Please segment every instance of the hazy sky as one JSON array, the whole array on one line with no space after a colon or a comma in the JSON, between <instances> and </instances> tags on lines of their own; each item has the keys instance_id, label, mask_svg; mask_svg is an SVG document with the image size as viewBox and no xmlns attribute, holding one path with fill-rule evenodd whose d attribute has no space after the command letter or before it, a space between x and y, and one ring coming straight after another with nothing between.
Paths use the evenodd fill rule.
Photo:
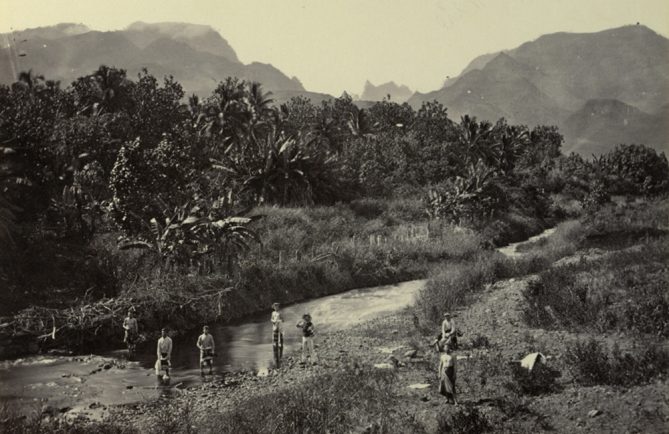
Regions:
<instances>
[{"instance_id":1,"label":"hazy sky","mask_svg":"<svg viewBox=\"0 0 669 434\"><path fill-rule=\"evenodd\" d=\"M669 36L669 0L359 0L105 0L0 0L0 32L67 22L83 23L96 30L122 29L134 21L156 22L177 21L211 25L232 45L242 62L258 61L272 64L290 76L296 75L307 89L338 95L345 89L352 93L360 93L366 79L376 84L392 80L423 92L439 88L446 77L458 75L469 61L481 54L512 48L543 34L561 31L590 32L640 22L664 36Z\"/></svg>"}]
</instances>

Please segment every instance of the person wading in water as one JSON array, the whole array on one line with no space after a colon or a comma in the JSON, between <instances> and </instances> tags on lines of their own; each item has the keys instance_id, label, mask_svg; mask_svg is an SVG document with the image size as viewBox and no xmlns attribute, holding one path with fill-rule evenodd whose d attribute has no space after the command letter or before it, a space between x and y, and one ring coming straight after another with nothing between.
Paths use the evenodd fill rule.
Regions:
<instances>
[{"instance_id":1,"label":"person wading in water","mask_svg":"<svg viewBox=\"0 0 669 434\"><path fill-rule=\"evenodd\" d=\"M213 365L213 358L215 354L215 345L213 337L209 332L209 327L205 325L203 328L203 333L198 338L196 346L200 349L200 361L201 375L204 376L204 366L207 365L209 366L209 374L212 375Z\"/></svg>"},{"instance_id":2,"label":"person wading in water","mask_svg":"<svg viewBox=\"0 0 669 434\"><path fill-rule=\"evenodd\" d=\"M134 309L130 309L128 312L128 316L124 319L123 325L124 331L124 341L127 345L129 358L134 357L136 345L139 337L138 328L138 322L134 315Z\"/></svg>"},{"instance_id":3,"label":"person wading in water","mask_svg":"<svg viewBox=\"0 0 669 434\"><path fill-rule=\"evenodd\" d=\"M158 341L157 346L157 355L158 359L155 366L156 370L156 375L160 377L160 371L164 370L166 375L162 378L166 381L169 380L169 373L171 354L173 346L171 338L168 336L166 327L161 330L161 336Z\"/></svg>"},{"instance_id":4,"label":"person wading in water","mask_svg":"<svg viewBox=\"0 0 669 434\"><path fill-rule=\"evenodd\" d=\"M273 311L271 315L272 331L272 343L274 360L276 368L280 368L281 361L283 352L283 321L279 310L280 306L279 303L273 303L272 307Z\"/></svg>"}]
</instances>

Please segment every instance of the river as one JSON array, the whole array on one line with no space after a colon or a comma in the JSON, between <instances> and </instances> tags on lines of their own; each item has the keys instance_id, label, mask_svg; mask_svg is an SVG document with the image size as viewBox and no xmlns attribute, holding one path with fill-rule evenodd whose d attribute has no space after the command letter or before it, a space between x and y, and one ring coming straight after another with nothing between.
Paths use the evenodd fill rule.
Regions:
<instances>
[{"instance_id":1,"label":"river","mask_svg":"<svg viewBox=\"0 0 669 434\"><path fill-rule=\"evenodd\" d=\"M202 383L199 371L199 353L195 345L200 330L194 331L174 340L170 385L158 384L153 368L156 359L154 342L148 343L139 349L136 361L128 362L122 350L99 355L67 357L59 356L37 356L1 362L0 367L0 402L11 405L23 412L42 411L48 406L54 411L72 415L83 414L100 417L106 406L136 402L171 393L173 388ZM285 326L285 354L300 347L300 330L294 326L305 312L311 314L317 333L345 329L360 323L398 311L413 304L416 295L427 281L417 280L398 284L353 290L295 304L282 309ZM216 343L215 376L232 371L249 370L262 373L270 366L272 357L269 311L263 314L251 317L232 325L212 324L211 329ZM509 256L518 256L515 243L498 250ZM550 229L528 241L548 236L552 233Z\"/></svg>"}]
</instances>

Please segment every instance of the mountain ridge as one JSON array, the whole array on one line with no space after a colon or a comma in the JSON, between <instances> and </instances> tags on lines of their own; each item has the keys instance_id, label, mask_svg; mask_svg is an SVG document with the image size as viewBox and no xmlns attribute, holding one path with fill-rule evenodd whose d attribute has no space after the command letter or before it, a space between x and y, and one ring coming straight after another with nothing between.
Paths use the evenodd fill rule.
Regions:
<instances>
[{"instance_id":1,"label":"mountain ridge","mask_svg":"<svg viewBox=\"0 0 669 434\"><path fill-rule=\"evenodd\" d=\"M294 94L307 93L300 81L294 77L289 77L272 65L254 61L246 65L240 62L235 52L223 37L210 26L175 22L153 23L134 22L124 30L104 31L92 30L81 24L63 23L53 26L28 29L0 36L0 41L8 41L0 50L0 83L8 84L15 81L19 72L32 69L34 73L68 84L81 76L91 73L102 64L125 69L129 77L137 76L145 67L158 78L169 74L179 81L187 92L208 96L219 82L230 76L261 82L266 91L286 91Z\"/></svg>"},{"instance_id":2,"label":"mountain ridge","mask_svg":"<svg viewBox=\"0 0 669 434\"><path fill-rule=\"evenodd\" d=\"M576 114L584 115L593 105L589 101L616 100L649 115L655 113L669 101L669 40L643 25L620 27L592 33L573 33L561 32L541 36L535 40L526 42L513 49L478 56L470 62L459 76L447 80L442 88L426 93L416 93L407 101L416 108L426 101L436 100L444 104L454 116L468 114L492 120L505 116L510 122L530 125L543 124L559 125L569 143L564 147L588 154L593 150L615 145L609 142L617 134L626 139L638 137L657 149L664 149L669 141L668 128L654 128L652 135L643 130L647 123L640 114L634 118L640 121L622 127L605 113L595 119L601 128L582 128L571 118ZM657 122L666 126L669 120L655 116ZM605 123L614 133L602 128ZM634 124L640 129L634 132Z\"/></svg>"}]
</instances>

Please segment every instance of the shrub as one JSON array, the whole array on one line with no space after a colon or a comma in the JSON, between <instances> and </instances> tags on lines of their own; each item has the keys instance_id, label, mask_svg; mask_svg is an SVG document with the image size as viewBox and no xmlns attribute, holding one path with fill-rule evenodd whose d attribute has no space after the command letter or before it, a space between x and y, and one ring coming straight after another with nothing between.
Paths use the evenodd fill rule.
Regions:
<instances>
[{"instance_id":1,"label":"shrub","mask_svg":"<svg viewBox=\"0 0 669 434\"><path fill-rule=\"evenodd\" d=\"M357 217L358 216L363 217L367 219L373 219L378 217L385 212L388 206L387 201L378 199L365 198L352 201L349 205L351 209Z\"/></svg>"},{"instance_id":2,"label":"shrub","mask_svg":"<svg viewBox=\"0 0 669 434\"><path fill-rule=\"evenodd\" d=\"M443 312L462 306L470 302L472 295L485 284L493 280L494 265L490 254L476 256L474 260L461 263L447 263L435 272L430 278L426 286L420 292L417 298L416 305L423 318L422 324L426 323L439 324Z\"/></svg>"},{"instance_id":3,"label":"shrub","mask_svg":"<svg viewBox=\"0 0 669 434\"><path fill-rule=\"evenodd\" d=\"M575 380L579 383L587 386L601 384L605 384L629 386L647 383L656 377L665 375L669 369L669 352L654 346L648 346L636 356L621 351L616 344L610 355L605 346L593 339L586 342L577 342L569 346L565 354L565 359Z\"/></svg>"},{"instance_id":4,"label":"shrub","mask_svg":"<svg viewBox=\"0 0 669 434\"><path fill-rule=\"evenodd\" d=\"M247 399L236 405L234 409L211 417L204 421L205 426L197 427L201 430L224 433L248 433L271 432L276 433L315 432L346 433L363 424L375 423L375 420L363 420L373 414L381 414L390 400L388 389L394 378L394 373L353 363L336 372L329 372L316 379L309 379L298 385L266 395Z\"/></svg>"},{"instance_id":5,"label":"shrub","mask_svg":"<svg viewBox=\"0 0 669 434\"><path fill-rule=\"evenodd\" d=\"M522 367L518 364L512 362L509 366L511 380L505 385L508 389L516 393L526 395L538 395L555 392L559 389L556 379L560 377L560 372L542 363L537 363L531 371Z\"/></svg>"},{"instance_id":6,"label":"shrub","mask_svg":"<svg viewBox=\"0 0 669 434\"><path fill-rule=\"evenodd\" d=\"M490 344L489 340L486 336L479 334L478 334L472 339L471 343L471 347L474 349L479 348L489 348Z\"/></svg>"},{"instance_id":7,"label":"shrub","mask_svg":"<svg viewBox=\"0 0 669 434\"><path fill-rule=\"evenodd\" d=\"M669 336L669 297L666 292L669 274L663 264L669 259L669 249L664 239L656 241L650 241L628 250L615 252L587 261L559 266L541 272L538 279L530 282L524 293L525 300L524 317L527 323L533 326L548 328L577 328L589 327L596 331L620 330L626 333L651 334L665 337Z\"/></svg>"},{"instance_id":8,"label":"shrub","mask_svg":"<svg viewBox=\"0 0 669 434\"><path fill-rule=\"evenodd\" d=\"M469 434L474 434L491 431L493 427L486 417L480 413L476 407L469 405L462 405L448 418L442 414L438 420L438 424L437 433L444 433Z\"/></svg>"},{"instance_id":9,"label":"shrub","mask_svg":"<svg viewBox=\"0 0 669 434\"><path fill-rule=\"evenodd\" d=\"M60 434L84 434L94 432L100 434L135 434L139 432L135 429L130 427L118 425L112 421L95 422L88 420L75 419L53 418L46 419L38 412L29 415L21 414L14 408L6 404L0 405L0 432L16 434L51 433Z\"/></svg>"}]
</instances>

